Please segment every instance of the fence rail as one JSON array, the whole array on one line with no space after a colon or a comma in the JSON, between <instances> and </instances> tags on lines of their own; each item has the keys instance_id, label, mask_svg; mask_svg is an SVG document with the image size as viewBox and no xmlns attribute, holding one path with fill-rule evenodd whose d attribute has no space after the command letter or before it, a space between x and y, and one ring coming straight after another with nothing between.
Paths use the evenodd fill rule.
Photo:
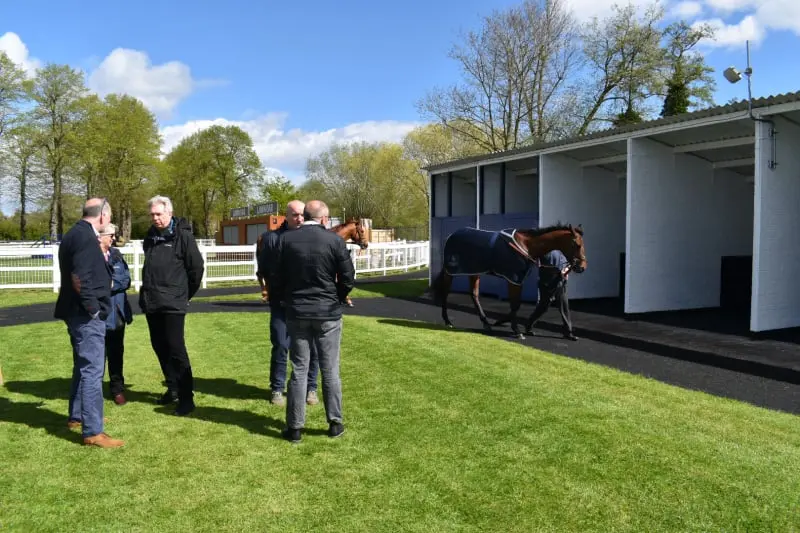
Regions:
<instances>
[{"instance_id":1,"label":"fence rail","mask_svg":"<svg viewBox=\"0 0 800 533\"><path fill-rule=\"evenodd\" d=\"M0 289L50 288L55 292L59 291L60 281L58 258L58 244L37 247L25 246L0 246ZM395 241L384 243L373 243L364 251L356 245L347 244L357 274L380 273L386 274L429 266L429 241L416 242ZM205 269L202 285L203 289L216 282L242 281L255 280L256 262L255 245L214 245L198 244L205 263ZM131 288L137 292L141 285L144 256L140 242L134 242L119 248L130 268L132 280Z\"/></svg>"}]
</instances>

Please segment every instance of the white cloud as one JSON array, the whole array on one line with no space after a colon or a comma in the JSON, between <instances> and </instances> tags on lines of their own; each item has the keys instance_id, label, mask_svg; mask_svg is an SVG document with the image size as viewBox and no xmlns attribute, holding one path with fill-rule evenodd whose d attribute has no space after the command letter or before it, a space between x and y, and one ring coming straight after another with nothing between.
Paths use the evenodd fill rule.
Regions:
<instances>
[{"instance_id":1,"label":"white cloud","mask_svg":"<svg viewBox=\"0 0 800 533\"><path fill-rule=\"evenodd\" d=\"M306 131L298 129L285 130L284 125L287 115L283 113L270 113L254 119L245 121L234 121L222 118L211 120L192 121L181 125L167 126L161 132L164 139L164 153L168 152L184 137L213 125L237 125L249 134L253 140L255 150L266 167L284 174L295 181L302 180L307 159L325 151L335 143L366 142L398 142L419 123L398 121L369 121L350 124L340 128L335 128L323 131Z\"/></svg>"},{"instance_id":2,"label":"white cloud","mask_svg":"<svg viewBox=\"0 0 800 533\"><path fill-rule=\"evenodd\" d=\"M735 13L739 13L741 17L737 22L727 22L718 16L705 21L696 21L710 23L716 30L716 40L705 44L714 47L742 47L747 39L754 44L758 44L772 31L788 30L800 37L800 2L793 0L705 0L708 8L714 13L722 16L729 17Z\"/></svg>"},{"instance_id":3,"label":"white cloud","mask_svg":"<svg viewBox=\"0 0 800 533\"><path fill-rule=\"evenodd\" d=\"M722 20L718 18L696 22L695 24L705 23L711 26L714 30L714 40L705 42L706 46L728 48L739 47L749 40L753 42L759 42L764 36L765 30L759 21L752 15L748 15L736 24L727 24Z\"/></svg>"},{"instance_id":4,"label":"white cloud","mask_svg":"<svg viewBox=\"0 0 800 533\"><path fill-rule=\"evenodd\" d=\"M162 117L168 117L177 105L191 93L197 85L188 66L178 61L173 61L157 65L152 64L147 54L141 51L121 48L117 48L110 53L88 77L88 87L102 96L111 93L124 93L139 99L154 113Z\"/></svg>"},{"instance_id":5,"label":"white cloud","mask_svg":"<svg viewBox=\"0 0 800 533\"><path fill-rule=\"evenodd\" d=\"M703 12L703 7L702 3L695 1L681 1L670 9L670 16L681 19L693 19Z\"/></svg>"},{"instance_id":6,"label":"white cloud","mask_svg":"<svg viewBox=\"0 0 800 533\"><path fill-rule=\"evenodd\" d=\"M30 78L35 74L36 69L42 67L42 62L38 59L31 56L26 45L16 33L11 32L7 32L0 37L0 50L4 51L12 61L23 68Z\"/></svg>"}]
</instances>

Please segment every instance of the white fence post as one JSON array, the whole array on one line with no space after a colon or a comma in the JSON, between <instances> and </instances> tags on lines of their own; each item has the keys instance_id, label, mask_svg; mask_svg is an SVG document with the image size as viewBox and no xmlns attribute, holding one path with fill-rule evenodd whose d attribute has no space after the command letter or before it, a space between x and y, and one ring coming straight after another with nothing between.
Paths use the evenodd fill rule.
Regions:
<instances>
[{"instance_id":1,"label":"white fence post","mask_svg":"<svg viewBox=\"0 0 800 533\"><path fill-rule=\"evenodd\" d=\"M201 254L203 261L204 265L204 269L202 279L202 288L207 288L209 269L210 271L210 266L208 262L208 253L207 248L204 246L200 248Z\"/></svg>"},{"instance_id":2,"label":"white fence post","mask_svg":"<svg viewBox=\"0 0 800 533\"><path fill-rule=\"evenodd\" d=\"M55 293L59 292L60 284L60 265L58 255L58 245L54 243L51 246L53 266L52 273L53 276L52 281L53 292Z\"/></svg>"},{"instance_id":3,"label":"white fence post","mask_svg":"<svg viewBox=\"0 0 800 533\"><path fill-rule=\"evenodd\" d=\"M142 284L141 267L141 263L140 248L135 244L132 246L133 250L133 283L134 289L137 293L140 289Z\"/></svg>"}]
</instances>

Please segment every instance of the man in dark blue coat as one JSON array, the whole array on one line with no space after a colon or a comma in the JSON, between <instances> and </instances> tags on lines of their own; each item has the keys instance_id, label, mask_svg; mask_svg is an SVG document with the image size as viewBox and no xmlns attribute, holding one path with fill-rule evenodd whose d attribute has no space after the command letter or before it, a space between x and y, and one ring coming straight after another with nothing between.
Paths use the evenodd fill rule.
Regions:
<instances>
[{"instance_id":1,"label":"man in dark blue coat","mask_svg":"<svg viewBox=\"0 0 800 533\"><path fill-rule=\"evenodd\" d=\"M272 346L270 364L270 375L271 403L284 406L285 402L283 394L286 383L286 374L290 341L286 323L286 315L284 306L277 296L281 293L273 284L274 276L270 276L270 267L275 260L278 246L281 238L286 232L295 230L303 224L305 204L297 199L287 203L285 221L274 231L265 232L262 237L263 246L257 258L259 272L263 278L268 280L269 285L270 327L270 339ZM313 350L308 374L306 402L310 405L318 404L317 389L317 378L319 366L315 351Z\"/></svg>"},{"instance_id":2,"label":"man in dark blue coat","mask_svg":"<svg viewBox=\"0 0 800 533\"><path fill-rule=\"evenodd\" d=\"M554 298L559 300L559 308L562 320L564 338L575 341L577 337L573 334L567 295L567 282L569 269L569 263L563 253L558 250L553 250L542 257L540 261L538 286L539 290L539 299L536 307L526 324L526 334L534 335L532 329L534 325L548 309Z\"/></svg>"},{"instance_id":3,"label":"man in dark blue coat","mask_svg":"<svg viewBox=\"0 0 800 533\"><path fill-rule=\"evenodd\" d=\"M73 372L69 403L68 428L81 427L84 444L107 448L123 446L125 442L109 437L104 431L102 381L105 368L105 321L110 311L111 272L106 262L98 240L98 230L110 222L111 208L105 199L92 198L85 203L82 218L65 234L59 247L58 256L61 282L58 299L55 306L54 317L66 323L73 350Z\"/></svg>"}]
</instances>

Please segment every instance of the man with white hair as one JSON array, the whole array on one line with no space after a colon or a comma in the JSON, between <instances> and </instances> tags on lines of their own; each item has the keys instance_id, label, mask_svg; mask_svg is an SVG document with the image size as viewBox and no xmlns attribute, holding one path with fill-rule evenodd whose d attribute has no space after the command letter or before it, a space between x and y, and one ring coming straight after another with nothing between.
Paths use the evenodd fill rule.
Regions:
<instances>
[{"instance_id":1,"label":"man with white hair","mask_svg":"<svg viewBox=\"0 0 800 533\"><path fill-rule=\"evenodd\" d=\"M194 411L193 377L191 365L185 344L184 331L188 303L200 288L204 270L204 262L193 235L191 226L185 218L175 217L171 200L164 196L155 196L148 201L152 224L143 243L144 261L139 299L139 305L147 320L152 346L158 358L168 389L157 403L163 405L178 402L174 415L185 416Z\"/></svg>"}]
</instances>

